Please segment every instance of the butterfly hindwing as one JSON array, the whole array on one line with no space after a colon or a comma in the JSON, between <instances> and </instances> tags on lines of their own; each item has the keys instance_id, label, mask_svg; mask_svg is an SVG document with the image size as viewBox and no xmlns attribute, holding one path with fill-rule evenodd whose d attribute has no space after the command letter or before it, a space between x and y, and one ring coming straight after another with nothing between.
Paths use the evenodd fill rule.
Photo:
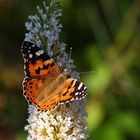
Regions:
<instances>
[{"instance_id":1,"label":"butterfly hindwing","mask_svg":"<svg viewBox=\"0 0 140 140\"><path fill-rule=\"evenodd\" d=\"M51 94L47 92L46 87L50 86L46 84L48 84L49 83L41 79L33 79L26 77L25 76L23 83L23 93L26 99L29 103L30 104L34 105L38 110L42 110L42 111L54 109L58 105L59 101L59 94L57 94L53 96L50 97L52 98L48 98Z\"/></svg>"},{"instance_id":2,"label":"butterfly hindwing","mask_svg":"<svg viewBox=\"0 0 140 140\"><path fill-rule=\"evenodd\" d=\"M43 86L43 84L42 80L38 79L33 79L26 77L25 76L23 83L23 93L25 97L29 102L30 103L35 105L35 103L36 105L38 101L36 99L39 95L39 91L38 93L39 89Z\"/></svg>"},{"instance_id":3,"label":"butterfly hindwing","mask_svg":"<svg viewBox=\"0 0 140 140\"><path fill-rule=\"evenodd\" d=\"M72 78L68 78L65 82L63 87L60 99L60 103L66 103L73 100L76 100L84 98L87 94L87 89L85 85L81 82L76 79Z\"/></svg>"}]
</instances>

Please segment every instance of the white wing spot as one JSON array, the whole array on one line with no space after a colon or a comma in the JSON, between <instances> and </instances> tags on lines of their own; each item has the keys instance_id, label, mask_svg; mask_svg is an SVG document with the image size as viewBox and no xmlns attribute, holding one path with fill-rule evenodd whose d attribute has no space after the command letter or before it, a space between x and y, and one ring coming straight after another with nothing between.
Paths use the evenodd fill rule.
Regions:
<instances>
[{"instance_id":1,"label":"white wing spot","mask_svg":"<svg viewBox=\"0 0 140 140\"><path fill-rule=\"evenodd\" d=\"M66 101L67 104L69 101Z\"/></svg>"},{"instance_id":2,"label":"white wing spot","mask_svg":"<svg viewBox=\"0 0 140 140\"><path fill-rule=\"evenodd\" d=\"M81 95L81 92L79 92L79 95Z\"/></svg>"},{"instance_id":3,"label":"white wing spot","mask_svg":"<svg viewBox=\"0 0 140 140\"><path fill-rule=\"evenodd\" d=\"M32 58L34 56L31 54L29 54L29 58Z\"/></svg>"},{"instance_id":4,"label":"white wing spot","mask_svg":"<svg viewBox=\"0 0 140 140\"><path fill-rule=\"evenodd\" d=\"M26 65L24 65L24 69L26 69Z\"/></svg>"},{"instance_id":5,"label":"white wing spot","mask_svg":"<svg viewBox=\"0 0 140 140\"><path fill-rule=\"evenodd\" d=\"M74 98L77 100L80 98L78 97Z\"/></svg>"},{"instance_id":6,"label":"white wing spot","mask_svg":"<svg viewBox=\"0 0 140 140\"><path fill-rule=\"evenodd\" d=\"M79 93L77 92L75 93L76 97Z\"/></svg>"},{"instance_id":7,"label":"white wing spot","mask_svg":"<svg viewBox=\"0 0 140 140\"><path fill-rule=\"evenodd\" d=\"M87 87L84 87L84 91L86 88Z\"/></svg>"},{"instance_id":8,"label":"white wing spot","mask_svg":"<svg viewBox=\"0 0 140 140\"><path fill-rule=\"evenodd\" d=\"M80 83L79 87L78 85L78 90L80 90L83 85L83 83Z\"/></svg>"},{"instance_id":9,"label":"white wing spot","mask_svg":"<svg viewBox=\"0 0 140 140\"><path fill-rule=\"evenodd\" d=\"M24 57L24 62L26 62L27 61Z\"/></svg>"},{"instance_id":10,"label":"white wing spot","mask_svg":"<svg viewBox=\"0 0 140 140\"><path fill-rule=\"evenodd\" d=\"M39 56L45 52L42 50L40 50L36 52L36 55Z\"/></svg>"}]
</instances>

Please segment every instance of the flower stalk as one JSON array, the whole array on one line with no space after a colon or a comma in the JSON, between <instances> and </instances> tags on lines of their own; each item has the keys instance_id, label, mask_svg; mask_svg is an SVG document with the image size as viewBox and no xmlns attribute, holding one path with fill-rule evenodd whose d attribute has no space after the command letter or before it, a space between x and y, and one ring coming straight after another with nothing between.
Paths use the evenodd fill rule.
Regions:
<instances>
[{"instance_id":1,"label":"flower stalk","mask_svg":"<svg viewBox=\"0 0 140 140\"><path fill-rule=\"evenodd\" d=\"M86 104L86 98L83 98L85 99L72 101L68 103L59 105L55 110L48 111L44 112L39 111L31 105L29 105L28 112L29 112L28 123L25 127L25 130L28 131L28 135L27 140L86 140L88 136L87 131L87 123L85 119L86 116L87 118L87 114L84 109ZM47 54L55 60L57 64L60 68L62 72L66 71L70 73L73 78L79 79L79 73L73 70L73 68L75 68L73 61L68 55L65 50L66 45L65 43L60 41L59 33L60 34L61 33L62 25L60 22L60 18L62 15L62 6L60 1L58 0L54 0L49 3L48 7L44 1L43 3L43 8L37 6L38 14L28 16L29 21L25 23L25 26L28 32L25 35L25 41L29 41L32 42L46 51Z\"/></svg>"}]
</instances>

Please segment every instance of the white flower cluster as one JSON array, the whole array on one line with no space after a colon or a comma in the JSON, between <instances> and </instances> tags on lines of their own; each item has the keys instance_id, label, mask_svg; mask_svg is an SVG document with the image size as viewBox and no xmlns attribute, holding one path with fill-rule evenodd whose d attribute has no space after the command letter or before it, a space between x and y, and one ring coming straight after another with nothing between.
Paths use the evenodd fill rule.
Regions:
<instances>
[{"instance_id":1,"label":"white flower cluster","mask_svg":"<svg viewBox=\"0 0 140 140\"><path fill-rule=\"evenodd\" d=\"M77 101L71 102L68 104L60 105L56 110L52 111L42 112L38 112L34 107L30 105L29 107L29 111L30 115L28 119L28 122L30 124L25 127L25 130L27 130L29 134L27 140L83 140L87 139L87 124L85 120L85 118L87 115L87 114L83 109L85 105L85 101L83 105L83 101L82 100L78 102Z\"/></svg>"},{"instance_id":2,"label":"white flower cluster","mask_svg":"<svg viewBox=\"0 0 140 140\"><path fill-rule=\"evenodd\" d=\"M37 6L38 14L34 15L28 17L29 20L30 21L25 23L25 26L28 32L28 33L25 34L25 41L29 41L34 43L38 46L40 46L45 49L47 50L47 54L56 60L57 64L61 67L62 71L63 71L71 73L71 76L76 78L79 79L79 73L75 71L72 71L73 68L75 68L75 66L72 59L71 59L65 51L66 44L64 42L60 42L59 35L59 34L61 31L62 25L60 22L59 16L60 18L62 15L61 3L60 0L53 0L48 7L44 1L43 4L44 8L39 8L41 7Z\"/></svg>"},{"instance_id":3,"label":"white flower cluster","mask_svg":"<svg viewBox=\"0 0 140 140\"><path fill-rule=\"evenodd\" d=\"M85 99L73 101L66 104L62 104L56 109L51 111L43 112L38 111L31 105L29 105L29 117L27 120L29 124L25 126L25 130L28 131L28 136L27 140L86 140L87 138L87 124L85 118L87 114L84 109L86 103L86 99L84 98ZM62 25L60 24L59 17L62 16L62 13L60 0L52 0L48 7L44 1L43 4L44 8L42 9L38 6L37 5L38 13L38 14L31 16L29 16L29 22L25 23L25 26L28 32L28 33L25 34L25 41L29 41L32 42L46 50L48 55L55 59L61 70L66 72L70 72L71 76L76 78L79 79L79 73L75 71L71 70L76 66L73 63L73 61L68 55L65 51L66 44L62 42L60 42L59 34L61 31Z\"/></svg>"},{"instance_id":4,"label":"white flower cluster","mask_svg":"<svg viewBox=\"0 0 140 140\"><path fill-rule=\"evenodd\" d=\"M38 46L44 45L44 47L47 47L49 55L48 53L48 55L52 56L53 54L52 49L51 51L51 46L55 43L59 41L59 34L61 31L62 25L60 24L59 17L63 16L62 15L61 11L63 11L59 8L61 8L61 4L60 4L59 0L55 0L51 2L49 6L46 6L46 4L44 1L43 4L44 8L42 9L38 6L37 5L38 14L27 17L29 18L29 22L26 22L25 25L26 28L29 32L25 34L25 41L30 41L34 43Z\"/></svg>"}]
</instances>

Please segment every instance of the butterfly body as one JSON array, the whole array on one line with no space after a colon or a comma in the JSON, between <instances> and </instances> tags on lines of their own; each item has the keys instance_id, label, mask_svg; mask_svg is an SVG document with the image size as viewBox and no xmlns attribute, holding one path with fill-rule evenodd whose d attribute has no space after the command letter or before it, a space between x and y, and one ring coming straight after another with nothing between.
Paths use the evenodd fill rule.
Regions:
<instances>
[{"instance_id":1,"label":"butterfly body","mask_svg":"<svg viewBox=\"0 0 140 140\"><path fill-rule=\"evenodd\" d=\"M76 100L84 98L87 94L87 89L82 82L81 82L74 78L70 78L70 74L61 73L60 69L59 68L56 64L53 59L52 59L41 49L37 46L30 42L24 41L21 47L21 51L24 59L24 63L25 77L23 81L23 92L28 102L35 106L38 110L45 111L50 110L55 108L60 104L66 103L72 101L72 100Z\"/></svg>"}]
</instances>

